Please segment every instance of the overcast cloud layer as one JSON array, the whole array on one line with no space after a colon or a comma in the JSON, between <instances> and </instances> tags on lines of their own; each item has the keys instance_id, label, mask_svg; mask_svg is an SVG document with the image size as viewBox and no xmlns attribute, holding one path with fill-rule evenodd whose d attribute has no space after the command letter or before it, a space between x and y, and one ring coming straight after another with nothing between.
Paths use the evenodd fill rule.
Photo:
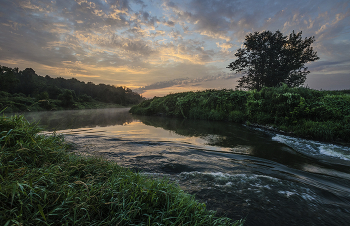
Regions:
<instances>
[{"instance_id":1,"label":"overcast cloud layer","mask_svg":"<svg viewBox=\"0 0 350 226\"><path fill-rule=\"evenodd\" d=\"M229 63L235 60L234 53L242 45L245 36L250 32L268 30L274 31L279 30L286 35L294 31L303 31L303 37L315 36L316 40L313 46L321 59L307 65L311 71L306 83L309 87L319 89L350 89L350 9L348 0L313 0L309 1L299 0L282 0L278 1L262 0L133 0L58 0L54 1L38 0L0 0L0 65L23 68L32 67L38 75L69 78L74 77L82 81L126 86L148 97L161 96L173 92L214 88L234 88L239 76L230 72L226 67Z\"/></svg>"}]
</instances>

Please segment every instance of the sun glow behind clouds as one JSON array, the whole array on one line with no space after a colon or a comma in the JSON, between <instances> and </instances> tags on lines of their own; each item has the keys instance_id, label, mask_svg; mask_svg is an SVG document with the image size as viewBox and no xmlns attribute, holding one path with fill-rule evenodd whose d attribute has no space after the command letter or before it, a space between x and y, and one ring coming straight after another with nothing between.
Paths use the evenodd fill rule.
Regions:
<instances>
[{"instance_id":1,"label":"sun glow behind clouds","mask_svg":"<svg viewBox=\"0 0 350 226\"><path fill-rule=\"evenodd\" d=\"M181 0L177 1L165 0L112 0L76 0L45 1L37 0L5 0L0 2L0 30L2 34L0 41L0 65L18 67L22 70L30 66L40 75L60 76L68 78L76 77L80 80L124 86L144 92L143 96L163 95L172 92L212 88L235 88L237 76L227 78L221 74L230 72L225 67L234 60L234 53L241 46L246 34L256 31L269 30L274 31L279 30L288 35L292 30L303 31L303 37L316 36L316 42L314 46L323 63L310 64L311 73L308 85L312 88L343 88L345 83L350 84L350 79L342 76L349 71L350 57L348 53L350 36L348 32L350 11L349 4L346 0L320 2L315 0L307 2L299 0L291 2L284 0L271 4L261 1L222 0L218 1L207 1L205 5L202 0ZM187 82L177 83L171 82L175 79L186 80ZM157 86L159 82L170 86ZM332 86L328 86L331 77ZM343 82L337 84L337 78ZM209 77L216 77L216 79L206 79ZM332 65L326 67L320 65Z\"/></svg>"}]
</instances>

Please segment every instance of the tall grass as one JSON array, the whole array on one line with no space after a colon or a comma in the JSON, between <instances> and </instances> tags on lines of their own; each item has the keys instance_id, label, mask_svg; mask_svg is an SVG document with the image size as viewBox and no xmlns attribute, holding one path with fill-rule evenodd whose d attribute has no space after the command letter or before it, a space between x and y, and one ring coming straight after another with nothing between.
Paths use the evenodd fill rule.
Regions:
<instances>
[{"instance_id":1,"label":"tall grass","mask_svg":"<svg viewBox=\"0 0 350 226\"><path fill-rule=\"evenodd\" d=\"M206 210L205 204L197 202L193 196L185 193L176 185L166 180L157 180L151 179L121 167L114 163L98 158L79 156L68 151L68 146L64 141L63 137L58 135L48 136L37 134L40 130L33 124L28 123L22 116L15 116L10 118L0 115L0 225L242 225L241 221L232 222L229 218L215 218L215 212Z\"/></svg>"},{"instance_id":2,"label":"tall grass","mask_svg":"<svg viewBox=\"0 0 350 226\"><path fill-rule=\"evenodd\" d=\"M320 140L329 141L341 141L350 142L350 96L348 90L340 91L319 91L301 87L299 88L289 88L285 85L277 87L264 88L260 91L209 90L203 91L171 94L161 98L155 97L131 108L130 112L134 114L149 115L161 115L173 117L178 117L194 119L217 120L223 120L251 124L257 124L276 128L291 132L298 136Z\"/></svg>"}]
</instances>

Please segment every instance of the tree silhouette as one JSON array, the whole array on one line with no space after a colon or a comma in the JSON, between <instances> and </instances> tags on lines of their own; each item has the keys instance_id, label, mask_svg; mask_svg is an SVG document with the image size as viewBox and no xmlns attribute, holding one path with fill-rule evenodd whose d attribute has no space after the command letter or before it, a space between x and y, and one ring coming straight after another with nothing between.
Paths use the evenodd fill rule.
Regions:
<instances>
[{"instance_id":1,"label":"tree silhouette","mask_svg":"<svg viewBox=\"0 0 350 226\"><path fill-rule=\"evenodd\" d=\"M20 81L16 78L16 73L18 73L18 68L13 69L5 66L0 66L0 91L2 91L9 92L12 88L13 86L18 85L16 84Z\"/></svg>"},{"instance_id":2,"label":"tree silhouette","mask_svg":"<svg viewBox=\"0 0 350 226\"><path fill-rule=\"evenodd\" d=\"M244 48L240 48L235 55L238 59L229 64L228 68L237 73L242 73L243 75L238 82L237 88L252 89L259 90L264 87L274 87L284 83L291 87L297 87L301 85L305 82L307 73L311 73L305 65L308 62L318 60L317 52L314 52L311 44L315 41L314 37L302 39L301 35L302 31L296 34L294 31L288 36L284 36L280 31L273 32L269 31L250 33L245 37Z\"/></svg>"},{"instance_id":3,"label":"tree silhouette","mask_svg":"<svg viewBox=\"0 0 350 226\"><path fill-rule=\"evenodd\" d=\"M62 105L66 107L72 107L74 103L73 92L70 90L65 89L63 93L58 96L58 99L61 100Z\"/></svg>"},{"instance_id":4,"label":"tree silhouette","mask_svg":"<svg viewBox=\"0 0 350 226\"><path fill-rule=\"evenodd\" d=\"M31 67L19 72L18 67L13 69L5 66L0 66L0 90L12 94L22 94L25 96L29 96L38 100L61 100L54 103L61 103L62 106L68 108L74 108L74 104L76 101L81 102L89 102L98 101L108 103L113 103L123 105L127 105L136 104L143 100L142 96L125 87L112 85L100 84L96 85L90 81L86 83L75 78L67 79L61 77L53 78L47 75L45 77L37 75L35 71Z\"/></svg>"}]
</instances>

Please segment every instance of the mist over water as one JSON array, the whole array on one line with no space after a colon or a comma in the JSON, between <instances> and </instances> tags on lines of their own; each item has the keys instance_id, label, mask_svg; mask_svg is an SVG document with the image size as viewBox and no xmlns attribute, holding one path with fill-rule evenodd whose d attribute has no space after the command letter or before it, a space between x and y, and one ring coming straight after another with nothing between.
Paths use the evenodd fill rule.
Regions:
<instances>
[{"instance_id":1,"label":"mist over water","mask_svg":"<svg viewBox=\"0 0 350 226\"><path fill-rule=\"evenodd\" d=\"M176 119L161 117L146 117L130 115L127 109L107 109L29 113L24 115L28 121L36 121L49 132L56 131L65 135L67 141L74 142L75 152L87 155L103 156L124 166L152 177L166 177L179 184L181 188L206 204L208 209L216 210L220 216L227 216L233 219L246 218L246 225L349 225L350 218L350 147L296 138L246 127L236 123Z\"/></svg>"}]
</instances>

